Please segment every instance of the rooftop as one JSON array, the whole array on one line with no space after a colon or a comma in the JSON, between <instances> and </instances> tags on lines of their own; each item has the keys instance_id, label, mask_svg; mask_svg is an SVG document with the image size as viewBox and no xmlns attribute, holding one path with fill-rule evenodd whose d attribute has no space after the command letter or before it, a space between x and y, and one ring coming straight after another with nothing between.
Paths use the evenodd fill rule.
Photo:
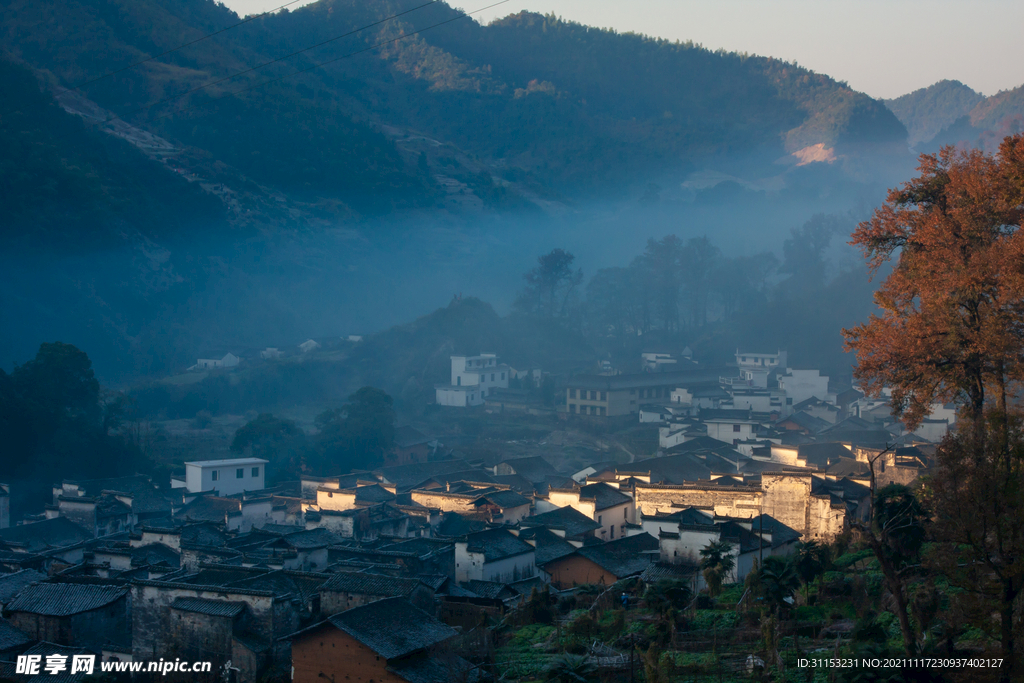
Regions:
<instances>
[{"instance_id":1,"label":"rooftop","mask_svg":"<svg viewBox=\"0 0 1024 683\"><path fill-rule=\"evenodd\" d=\"M104 607L124 597L128 591L127 587L120 586L67 583L38 583L27 587L5 608L9 612L25 612L48 616L68 616Z\"/></svg>"},{"instance_id":2,"label":"rooftop","mask_svg":"<svg viewBox=\"0 0 1024 683\"><path fill-rule=\"evenodd\" d=\"M491 529L470 534L466 536L467 550L471 552L484 554L485 561L490 562L527 553L534 550L532 546L505 529Z\"/></svg>"},{"instance_id":3,"label":"rooftop","mask_svg":"<svg viewBox=\"0 0 1024 683\"><path fill-rule=\"evenodd\" d=\"M222 601L191 597L178 597L171 603L171 608L179 610L211 616L227 617L232 618L236 617L244 611L246 606L244 602L234 601Z\"/></svg>"},{"instance_id":4,"label":"rooftop","mask_svg":"<svg viewBox=\"0 0 1024 683\"><path fill-rule=\"evenodd\" d=\"M387 597L408 596L423 583L418 579L393 577L382 575L357 572L338 572L320 586L320 590L347 593Z\"/></svg>"},{"instance_id":5,"label":"rooftop","mask_svg":"<svg viewBox=\"0 0 1024 683\"><path fill-rule=\"evenodd\" d=\"M246 458L220 459L213 460L197 461L184 462L185 466L193 466L205 468L208 467L225 467L246 465L265 464L270 462L264 459L250 457Z\"/></svg>"},{"instance_id":6,"label":"rooftop","mask_svg":"<svg viewBox=\"0 0 1024 683\"><path fill-rule=\"evenodd\" d=\"M396 659L444 642L457 634L456 630L437 620L405 599L397 597L377 601L336 614L328 619L329 623L348 634L387 660Z\"/></svg>"},{"instance_id":7,"label":"rooftop","mask_svg":"<svg viewBox=\"0 0 1024 683\"><path fill-rule=\"evenodd\" d=\"M589 533L601 527L597 522L572 507L568 506L528 517L521 521L522 526L527 527L543 526L564 531L566 537L571 538Z\"/></svg>"}]
</instances>

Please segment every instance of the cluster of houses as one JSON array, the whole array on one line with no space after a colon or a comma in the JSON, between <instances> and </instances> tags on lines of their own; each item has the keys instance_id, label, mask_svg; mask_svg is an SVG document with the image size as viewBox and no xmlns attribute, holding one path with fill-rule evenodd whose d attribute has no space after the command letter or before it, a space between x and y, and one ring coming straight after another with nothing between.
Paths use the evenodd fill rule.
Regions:
<instances>
[{"instance_id":1,"label":"cluster of houses","mask_svg":"<svg viewBox=\"0 0 1024 683\"><path fill-rule=\"evenodd\" d=\"M638 376L612 375L575 379L567 387L567 414L598 419L623 413L660 426L662 444L657 456L623 463L597 462L567 472L540 455L487 463L446 455L414 428L400 428L387 464L374 470L266 486L266 459L242 458L190 462L163 487L142 475L58 484L45 511L13 526L0 516L0 677L20 653L51 651L93 653L107 661L147 661L173 657L214 662L210 679L255 680L270 670L290 672L294 681L351 680L422 683L476 679L479 673L466 658L465 638L490 619L499 619L540 588L562 593L636 577L645 582L675 576L701 589L700 552L714 542L726 542L735 561L729 581L740 581L767 556L791 554L801 540L831 541L869 513L872 485L911 481L930 465L934 448L916 434L896 434L867 402L828 391L828 377L787 367L784 354L738 354L738 377L713 375L687 359ZM490 354L459 358L451 386L461 393L498 389L511 371Z\"/></svg>"},{"instance_id":2,"label":"cluster of houses","mask_svg":"<svg viewBox=\"0 0 1024 683\"><path fill-rule=\"evenodd\" d=\"M311 353L320 349L327 345L328 347L342 343L357 343L363 340L362 335L348 335L347 337L322 339L321 340L309 339L293 347L268 347L261 349L237 349L207 354L211 357L199 357L195 365L189 367L187 371L200 372L215 369L228 369L236 367L246 359L275 360L292 356L300 356Z\"/></svg>"}]
</instances>

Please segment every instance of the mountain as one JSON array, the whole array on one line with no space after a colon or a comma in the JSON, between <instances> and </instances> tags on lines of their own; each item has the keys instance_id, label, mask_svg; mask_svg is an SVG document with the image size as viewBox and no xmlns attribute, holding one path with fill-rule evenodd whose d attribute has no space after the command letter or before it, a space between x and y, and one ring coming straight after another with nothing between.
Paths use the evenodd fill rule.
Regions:
<instances>
[{"instance_id":1,"label":"mountain","mask_svg":"<svg viewBox=\"0 0 1024 683\"><path fill-rule=\"evenodd\" d=\"M898 149L907 135L903 126L882 104L827 77L778 60L707 50L699 46L623 34L524 12L482 27L442 2L418 9L415 0L327 0L261 18L63 95L63 88L89 81L238 22L233 12L210 0L2 0L0 34L11 58L34 70L67 110L104 122L116 113L124 120L115 122L167 141L167 151L142 150L172 170L212 187L235 219L263 211L255 197L281 195L305 216L327 221L404 210L501 211L554 205L627 193L669 175L680 180L712 159L747 157L760 174L781 172L770 163L785 156L796 164ZM275 60L281 61L195 92L196 88ZM79 132L68 129L63 135L77 144ZM281 59L318 44L323 46Z\"/></svg>"},{"instance_id":2,"label":"mountain","mask_svg":"<svg viewBox=\"0 0 1024 683\"><path fill-rule=\"evenodd\" d=\"M882 101L908 129L910 145L932 140L938 133L969 113L972 109L985 99L982 94L955 80L942 80L930 86L920 89L897 98Z\"/></svg>"},{"instance_id":3,"label":"mountain","mask_svg":"<svg viewBox=\"0 0 1024 683\"><path fill-rule=\"evenodd\" d=\"M1000 92L979 102L969 113L938 133L929 143L930 149L937 149L943 145L954 144L976 147L991 152L995 151L1005 136L1024 132L1024 85L1014 89Z\"/></svg>"},{"instance_id":4,"label":"mountain","mask_svg":"<svg viewBox=\"0 0 1024 683\"><path fill-rule=\"evenodd\" d=\"M957 81L945 80L884 103L903 122L910 134L909 142L921 151L933 152L946 145L957 145L980 148L990 152L995 151L1005 136L1024 131L1024 86L1000 92L988 98Z\"/></svg>"},{"instance_id":5,"label":"mountain","mask_svg":"<svg viewBox=\"0 0 1024 683\"><path fill-rule=\"evenodd\" d=\"M66 340L86 350L105 381L173 374L214 349L250 350L336 335L367 334L413 318L464 292L506 307L538 255L560 246L574 252L588 275L638 252L648 237L710 235L723 245L751 251L776 248L788 230L813 215L872 205L911 166L904 125L883 104L829 77L782 61L609 31L523 11L483 27L443 2L424 5L421 0L325 0L236 25L239 17L214 0L0 0L0 85L6 94L0 112L0 361L29 359L41 341Z\"/></svg>"}]
</instances>

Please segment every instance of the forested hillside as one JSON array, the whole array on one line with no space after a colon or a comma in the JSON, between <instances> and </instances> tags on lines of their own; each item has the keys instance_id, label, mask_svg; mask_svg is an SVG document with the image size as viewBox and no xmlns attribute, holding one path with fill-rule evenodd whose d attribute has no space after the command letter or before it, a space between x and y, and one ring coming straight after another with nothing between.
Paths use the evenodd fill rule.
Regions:
<instances>
[{"instance_id":1,"label":"forested hillside","mask_svg":"<svg viewBox=\"0 0 1024 683\"><path fill-rule=\"evenodd\" d=\"M988 98L957 81L944 80L885 103L908 129L910 143L923 151L933 152L945 145L967 145L993 152L1005 136L1024 131L1024 86L1000 92Z\"/></svg>"},{"instance_id":2,"label":"forested hillside","mask_svg":"<svg viewBox=\"0 0 1024 683\"><path fill-rule=\"evenodd\" d=\"M939 132L970 112L974 107L984 100L984 96L958 81L952 80L944 80L900 97L885 101L886 105L908 129L910 144L931 141Z\"/></svg>"},{"instance_id":3,"label":"forested hillside","mask_svg":"<svg viewBox=\"0 0 1024 683\"><path fill-rule=\"evenodd\" d=\"M283 193L328 217L365 215L398 209L437 208L445 186L459 186L494 211L524 206L504 195L571 201L645 185L669 172L681 175L712 158L743 156L761 163L820 144L834 155L857 155L865 143L897 151L906 135L903 126L883 105L829 78L781 61L616 33L525 12L483 27L442 2L421 7L411 0L323 0L298 10L267 16L80 88L85 98L180 147L177 156L193 163L184 170L208 177L237 191L251 183ZM235 23L239 18L210 0L4 0L0 36L13 58L39 71L48 87L57 89L87 82ZM6 136L43 136L37 128L4 129Z\"/></svg>"}]
</instances>

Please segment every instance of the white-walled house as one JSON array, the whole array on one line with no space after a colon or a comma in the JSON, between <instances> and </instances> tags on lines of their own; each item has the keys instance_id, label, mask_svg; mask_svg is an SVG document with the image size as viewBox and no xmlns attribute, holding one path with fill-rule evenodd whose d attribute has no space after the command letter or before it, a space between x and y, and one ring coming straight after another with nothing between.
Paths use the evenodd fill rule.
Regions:
<instances>
[{"instance_id":1,"label":"white-walled house","mask_svg":"<svg viewBox=\"0 0 1024 683\"><path fill-rule=\"evenodd\" d=\"M785 374L779 374L777 378L779 389L785 393L787 405L792 406L813 397L831 403L835 402L835 395L829 393L828 386L829 377L820 375L819 369L795 369L789 368Z\"/></svg>"},{"instance_id":2,"label":"white-walled house","mask_svg":"<svg viewBox=\"0 0 1024 683\"><path fill-rule=\"evenodd\" d=\"M745 369L755 369L771 371L774 370L784 370L787 366L787 352L781 350L774 353L764 353L742 352L738 348L735 355L737 365L741 371Z\"/></svg>"},{"instance_id":3,"label":"white-walled house","mask_svg":"<svg viewBox=\"0 0 1024 683\"><path fill-rule=\"evenodd\" d=\"M499 364L496 354L491 353L483 353L476 356L451 356L451 385L435 385L435 400L438 405L464 407L482 405L486 397L495 389L507 389L509 385L510 369L507 365Z\"/></svg>"},{"instance_id":4,"label":"white-walled house","mask_svg":"<svg viewBox=\"0 0 1024 683\"><path fill-rule=\"evenodd\" d=\"M193 367L197 370L203 370L219 368L227 368L239 366L240 358L232 353L228 353L220 359L201 358L197 359L197 363Z\"/></svg>"},{"instance_id":5,"label":"white-walled house","mask_svg":"<svg viewBox=\"0 0 1024 683\"><path fill-rule=\"evenodd\" d=\"M228 496L246 491L257 491L265 488L265 467L268 461L260 458L238 458L214 460L185 462L185 488L192 493L215 490L222 496Z\"/></svg>"},{"instance_id":6,"label":"white-walled house","mask_svg":"<svg viewBox=\"0 0 1024 683\"><path fill-rule=\"evenodd\" d=\"M472 533L455 543L455 579L459 583L475 580L509 583L536 575L535 552L534 547L507 529L498 528Z\"/></svg>"}]
</instances>

